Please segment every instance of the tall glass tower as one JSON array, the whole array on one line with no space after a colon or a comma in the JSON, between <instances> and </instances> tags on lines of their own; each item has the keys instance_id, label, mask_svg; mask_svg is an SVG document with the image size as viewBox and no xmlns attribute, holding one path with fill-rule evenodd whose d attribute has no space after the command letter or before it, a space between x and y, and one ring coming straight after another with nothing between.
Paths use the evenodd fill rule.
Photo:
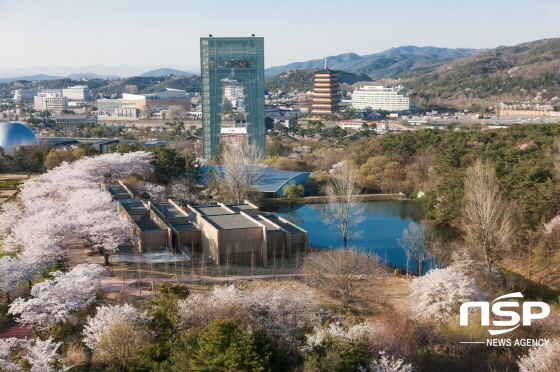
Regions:
<instances>
[{"instance_id":1,"label":"tall glass tower","mask_svg":"<svg viewBox=\"0 0 560 372\"><path fill-rule=\"evenodd\" d=\"M221 139L221 125L229 118L244 115L244 120L236 120L244 124L236 124L246 127L249 145L256 146L264 157L265 151L266 137L264 103L264 37L229 37L219 38L211 36L200 40L202 87L202 118L203 140L203 155L205 159L211 159L216 156Z\"/></svg>"}]
</instances>

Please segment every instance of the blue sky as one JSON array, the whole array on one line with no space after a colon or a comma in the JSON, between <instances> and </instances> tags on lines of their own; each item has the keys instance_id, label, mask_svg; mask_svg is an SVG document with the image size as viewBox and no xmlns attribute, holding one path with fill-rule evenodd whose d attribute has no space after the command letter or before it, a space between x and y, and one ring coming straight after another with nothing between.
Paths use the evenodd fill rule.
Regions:
<instances>
[{"instance_id":1,"label":"blue sky","mask_svg":"<svg viewBox=\"0 0 560 372\"><path fill-rule=\"evenodd\" d=\"M0 70L34 66L81 66L99 64L108 66L125 65L144 67L174 67L197 69L199 65L199 37L211 34L215 36L249 36L253 33L265 37L265 65L269 67L350 52L369 54L404 45L448 47L489 48L560 36L560 0L469 0L348 0L342 1L320 0L203 0L0 0Z\"/></svg>"}]
</instances>

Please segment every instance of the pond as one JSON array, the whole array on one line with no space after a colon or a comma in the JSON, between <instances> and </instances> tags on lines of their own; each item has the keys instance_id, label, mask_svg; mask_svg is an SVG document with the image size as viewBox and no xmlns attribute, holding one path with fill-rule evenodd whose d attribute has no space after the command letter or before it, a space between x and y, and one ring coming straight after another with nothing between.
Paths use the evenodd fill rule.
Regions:
<instances>
[{"instance_id":1,"label":"pond","mask_svg":"<svg viewBox=\"0 0 560 372\"><path fill-rule=\"evenodd\" d=\"M409 200L401 201L395 200L391 201L380 201L361 203L364 207L365 220L357 225L354 229L363 231L361 236L349 242L349 244L377 254L384 262L405 267L406 265L405 255L402 248L397 242L397 238L401 237L403 231L411 221L419 222L423 219L425 214L422 202ZM291 208L287 207L265 210L269 212L274 212L308 231L308 242L331 248L341 247L343 243L342 237L322 222L320 215L320 211L325 204L309 204L307 205L295 205Z\"/></svg>"}]
</instances>

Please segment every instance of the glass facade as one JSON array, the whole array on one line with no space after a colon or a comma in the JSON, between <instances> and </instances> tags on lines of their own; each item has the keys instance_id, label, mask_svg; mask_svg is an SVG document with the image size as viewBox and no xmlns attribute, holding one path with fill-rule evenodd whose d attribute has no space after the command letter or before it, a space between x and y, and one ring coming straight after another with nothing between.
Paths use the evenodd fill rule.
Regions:
<instances>
[{"instance_id":1,"label":"glass facade","mask_svg":"<svg viewBox=\"0 0 560 372\"><path fill-rule=\"evenodd\" d=\"M264 37L249 37L229 38L209 37L200 39L201 51L202 101L203 155L205 159L211 159L215 157L221 140L220 136L222 123L227 117L243 114L245 118L243 125L247 128L249 144L257 147L264 156L265 152L266 137L264 103ZM237 85L231 82L238 81Z\"/></svg>"}]
</instances>

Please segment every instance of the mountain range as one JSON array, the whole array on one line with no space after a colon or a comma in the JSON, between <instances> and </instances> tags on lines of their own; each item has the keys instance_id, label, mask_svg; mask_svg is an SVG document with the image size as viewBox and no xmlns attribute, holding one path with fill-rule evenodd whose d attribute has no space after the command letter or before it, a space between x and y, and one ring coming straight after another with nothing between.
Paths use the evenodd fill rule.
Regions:
<instances>
[{"instance_id":1,"label":"mountain range","mask_svg":"<svg viewBox=\"0 0 560 372\"><path fill-rule=\"evenodd\" d=\"M163 76L171 74L178 75L194 75L187 70L199 71L197 67L179 68L171 68L175 66L169 66L165 68L147 67L137 67L125 65L113 66L93 65L78 67L58 66L42 67L38 66L22 68L0 69L0 83L6 83L18 80L49 80L65 78L71 78L77 80L84 78L119 79L123 77L140 76Z\"/></svg>"},{"instance_id":2,"label":"mountain range","mask_svg":"<svg viewBox=\"0 0 560 372\"><path fill-rule=\"evenodd\" d=\"M409 95L414 103L421 105L443 105L464 108L471 106L492 106L499 102L510 102L523 101L532 104L541 104L548 101L559 101L560 93L560 38L535 41L512 46L495 48L449 62L431 70L419 71L410 70L395 77L409 89Z\"/></svg>"},{"instance_id":3,"label":"mountain range","mask_svg":"<svg viewBox=\"0 0 560 372\"><path fill-rule=\"evenodd\" d=\"M328 66L339 74L341 82L351 85L359 81L386 78L405 86L413 102L424 107L443 106L465 109L477 106L492 106L499 102L529 102L533 104L558 104L560 95L560 39L545 39L512 46L506 46L484 50L405 46L390 49L380 53L363 56L351 53L328 57ZM96 93L120 95L127 85L137 85L139 92L150 92L167 87L200 92L200 76L179 69L165 68L144 71L128 78L118 78L114 75L102 75L100 69L89 73L75 72L61 80L60 75L52 74L49 69L40 75L21 75L0 80L0 83L15 80L43 80L45 83L29 83L22 85L22 89L35 89L39 86L52 87L63 87L77 83L79 78L104 76L103 79L115 78L115 81L99 80L89 82L90 88ZM298 62L266 69L267 76L274 75L266 80L266 89L273 92L279 90L286 91L295 90L306 91L312 87L314 70L323 67L324 61L319 59L305 62ZM2 95L8 96L13 86L3 83L0 87Z\"/></svg>"},{"instance_id":4,"label":"mountain range","mask_svg":"<svg viewBox=\"0 0 560 372\"><path fill-rule=\"evenodd\" d=\"M329 68L354 73L363 73L373 78L390 78L405 86L412 101L417 105L438 109L438 106L479 111L500 102L526 102L529 106L539 104L560 104L560 38L535 41L512 46L503 46L493 49L480 50L470 49L422 48L410 46L390 49L377 55L365 56L358 59L355 54L346 54L328 58ZM267 90L286 90L290 87L309 88L313 83L313 70L324 67L321 59L276 67L274 71L283 71L271 78L267 79ZM296 70L284 71L285 68L296 68Z\"/></svg>"},{"instance_id":5,"label":"mountain range","mask_svg":"<svg viewBox=\"0 0 560 372\"><path fill-rule=\"evenodd\" d=\"M382 52L368 55L360 56L354 53L349 53L326 57L328 68L336 70L341 70L357 74L361 73L366 74L373 78L386 78L403 72L413 68L419 68L437 65L477 53L484 49L477 49L459 48L455 49L431 47L403 46L402 47L392 48ZM304 69L315 69L324 67L324 59L317 59L304 62L297 62L286 65L265 69L265 77L271 77L283 72L291 70Z\"/></svg>"}]
</instances>

